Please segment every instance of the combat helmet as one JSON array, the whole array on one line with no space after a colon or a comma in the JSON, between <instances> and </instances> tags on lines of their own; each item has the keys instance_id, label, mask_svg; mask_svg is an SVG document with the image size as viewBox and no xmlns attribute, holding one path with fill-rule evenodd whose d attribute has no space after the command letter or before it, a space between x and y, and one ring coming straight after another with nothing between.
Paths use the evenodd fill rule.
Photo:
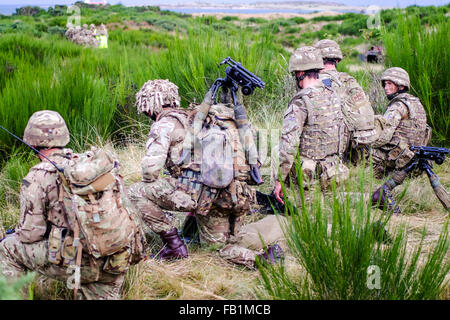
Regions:
<instances>
[{"instance_id":1,"label":"combat helmet","mask_svg":"<svg viewBox=\"0 0 450 320\"><path fill-rule=\"evenodd\" d=\"M313 46L316 48L320 50L322 55L323 59L329 58L330 59L337 59L341 60L343 59L343 55L341 51L340 47L335 41L327 39L324 39L319 41Z\"/></svg>"},{"instance_id":2,"label":"combat helmet","mask_svg":"<svg viewBox=\"0 0 450 320\"><path fill-rule=\"evenodd\" d=\"M389 68L384 71L381 77L382 82L387 80L391 81L397 85L398 86L405 86L409 91L410 85L410 80L409 75L404 69L397 67L391 67L393 68Z\"/></svg>"},{"instance_id":3,"label":"combat helmet","mask_svg":"<svg viewBox=\"0 0 450 320\"><path fill-rule=\"evenodd\" d=\"M162 112L163 106L167 106L180 107L180 98L178 92L178 87L167 79L165 80L158 79L156 80L150 80L145 83L136 95L136 104L138 111L142 113L146 113L150 116L154 115L155 116Z\"/></svg>"},{"instance_id":4,"label":"combat helmet","mask_svg":"<svg viewBox=\"0 0 450 320\"><path fill-rule=\"evenodd\" d=\"M65 122L61 115L57 112L49 110L42 110L34 113L30 118L24 132L23 140L27 143L33 146L50 148L57 147L64 147L69 143L70 139L69 131Z\"/></svg>"},{"instance_id":5,"label":"combat helmet","mask_svg":"<svg viewBox=\"0 0 450 320\"><path fill-rule=\"evenodd\" d=\"M302 71L317 69L324 69L323 59L320 50L317 49L311 46L305 46L295 50L291 56L289 60L289 72Z\"/></svg>"}]
</instances>

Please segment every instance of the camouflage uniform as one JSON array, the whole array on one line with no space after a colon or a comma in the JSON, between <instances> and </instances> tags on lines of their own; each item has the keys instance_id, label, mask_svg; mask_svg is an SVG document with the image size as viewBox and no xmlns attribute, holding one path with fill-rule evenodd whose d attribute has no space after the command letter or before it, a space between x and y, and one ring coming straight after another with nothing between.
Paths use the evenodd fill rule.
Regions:
<instances>
[{"instance_id":1,"label":"camouflage uniform","mask_svg":"<svg viewBox=\"0 0 450 320\"><path fill-rule=\"evenodd\" d=\"M354 147L361 145L368 145L376 139L376 133L374 121L374 111L366 95L361 87L353 77L344 72L339 72L335 69L323 69L319 75L319 80L323 82L325 86L330 87L335 90L339 97L346 127L345 137L346 145L345 155L347 159L351 141ZM321 50L323 59L331 59L337 62L343 58L339 45L332 40L321 40L315 44L315 47Z\"/></svg>"},{"instance_id":2,"label":"camouflage uniform","mask_svg":"<svg viewBox=\"0 0 450 320\"><path fill-rule=\"evenodd\" d=\"M397 92L391 97L385 113L382 117L377 117L377 121L381 131L372 146L372 154L374 165L374 173L379 179L387 175L393 171L402 169L408 164L414 155L414 152L410 151L409 147L413 145L424 145L428 144L431 134L431 130L427 124L427 120L425 111L419 99L406 92L402 93ZM385 71L381 78L382 81L389 80L397 84L409 88L409 76L402 68L390 68Z\"/></svg>"},{"instance_id":3,"label":"camouflage uniform","mask_svg":"<svg viewBox=\"0 0 450 320\"><path fill-rule=\"evenodd\" d=\"M219 250L219 255L223 258L234 263L243 265L251 269L255 268L255 261L258 255L263 254L265 246L276 244L281 244L284 249L286 245L283 232L283 228L286 228L287 221L285 217L281 216L270 215L265 217L259 221L242 226L238 233L231 237L225 246Z\"/></svg>"},{"instance_id":4,"label":"camouflage uniform","mask_svg":"<svg viewBox=\"0 0 450 320\"><path fill-rule=\"evenodd\" d=\"M73 247L65 241L67 235L73 234L72 228L68 223L62 203L59 198L59 189L60 179L56 168L49 162L45 160L32 168L23 180L20 193L20 217L18 226L14 234L7 236L0 244L0 268L3 274L8 277L18 277L26 271L35 271L43 275L62 281L68 281L71 276L68 272L69 261L65 258L65 252ZM81 289L78 298L97 299L120 299L120 292L124 278L124 274L111 274L102 270L107 258L96 259L83 252L81 263ZM65 146L69 141L69 134L63 119L54 111L42 111L34 114L25 130L24 140L33 145L51 148ZM69 149L61 149L52 153L49 159L61 167L69 162L73 152ZM53 253L52 249L55 243L60 246L62 258L58 262L52 263ZM55 113L58 118L58 123L55 123ZM53 121L51 125L46 125L49 120ZM38 139L40 144L32 143ZM34 126L29 125L33 120Z\"/></svg>"},{"instance_id":5,"label":"camouflage uniform","mask_svg":"<svg viewBox=\"0 0 450 320\"><path fill-rule=\"evenodd\" d=\"M148 84L154 91L147 90L145 85L137 98L138 104L143 112L154 112L158 113L156 121L152 126L147 144L147 152L142 161L142 181L131 186L129 192L130 198L142 214L143 219L154 233L166 232L175 227L169 216L162 210L195 212L200 229L200 237L202 241L211 243L225 242L237 227L241 225L254 197L254 192L244 181L249 174L244 165L238 167L242 169L230 188L221 191L210 190L217 193L208 199L199 198L206 194L207 187L201 192L201 184L197 183L199 169L198 165L192 163L180 164L179 160L182 152L184 139L187 134L187 127L191 125L192 114L188 111L177 108L162 108L162 105L179 104L174 91L168 94L163 82L159 88L155 81ZM230 119L230 108L219 104L211 107L208 120L211 124L212 119ZM246 162L241 149L236 158L237 163ZM161 178L160 173L162 169L168 169L170 176ZM207 200L205 205L211 204L211 207L199 208L198 204L202 204ZM151 108L155 101L159 101L156 108ZM239 140L237 130L232 136ZM234 193L236 197L236 201L231 200Z\"/></svg>"}]
</instances>

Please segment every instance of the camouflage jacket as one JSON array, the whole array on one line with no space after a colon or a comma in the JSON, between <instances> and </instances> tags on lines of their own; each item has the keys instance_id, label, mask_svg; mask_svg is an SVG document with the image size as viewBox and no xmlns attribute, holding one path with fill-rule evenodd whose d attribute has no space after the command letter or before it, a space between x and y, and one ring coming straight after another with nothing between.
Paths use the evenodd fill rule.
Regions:
<instances>
[{"instance_id":1,"label":"camouflage jacket","mask_svg":"<svg viewBox=\"0 0 450 320\"><path fill-rule=\"evenodd\" d=\"M381 119L382 125L382 130L377 139L374 143L372 147L385 149L389 150L397 146L402 143L406 146L427 144L427 122L425 110L417 97L415 97L408 93L402 93L394 97L390 102L385 113Z\"/></svg>"},{"instance_id":2,"label":"camouflage jacket","mask_svg":"<svg viewBox=\"0 0 450 320\"><path fill-rule=\"evenodd\" d=\"M186 128L188 121L189 113L181 109L175 109L171 108L165 110L161 113L153 124L151 128L146 146L146 153L141 163L143 182L152 182L157 180L162 169L165 168L171 171L176 167L182 152L184 138L186 135Z\"/></svg>"},{"instance_id":3,"label":"camouflage jacket","mask_svg":"<svg viewBox=\"0 0 450 320\"><path fill-rule=\"evenodd\" d=\"M279 151L281 175L283 180L286 178L294 162L295 157L298 150L301 157L306 157L315 160L322 160L329 156L339 154L343 152L344 142L342 133L345 125L343 121L343 117L338 98L335 92L331 89L326 87L319 81L317 85L301 90L293 97L284 116Z\"/></svg>"},{"instance_id":4,"label":"camouflage jacket","mask_svg":"<svg viewBox=\"0 0 450 320\"><path fill-rule=\"evenodd\" d=\"M323 82L325 86L328 86L335 90L339 97L345 122L349 131L353 132L353 136L357 143L367 144L373 142L376 134L374 120L374 111L364 91L353 77L344 72L339 72L336 70L324 70L319 75L319 79Z\"/></svg>"},{"instance_id":5,"label":"camouflage jacket","mask_svg":"<svg viewBox=\"0 0 450 320\"><path fill-rule=\"evenodd\" d=\"M16 229L16 233L20 241L27 243L31 243L39 241L45 238L52 225L64 228L70 228L66 219L62 203L58 202L59 190L58 186L59 176L57 170L52 164L45 160L31 168L29 172L23 180L20 192L20 217L18 226ZM63 150L52 153L49 159L59 165L66 164L72 156L72 150L68 149L61 149Z\"/></svg>"}]
</instances>

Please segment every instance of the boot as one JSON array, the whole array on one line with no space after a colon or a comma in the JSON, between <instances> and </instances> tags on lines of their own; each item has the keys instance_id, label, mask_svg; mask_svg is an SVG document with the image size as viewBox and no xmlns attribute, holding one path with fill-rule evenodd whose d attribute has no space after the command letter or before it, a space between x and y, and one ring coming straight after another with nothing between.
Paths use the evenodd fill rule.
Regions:
<instances>
[{"instance_id":1,"label":"boot","mask_svg":"<svg viewBox=\"0 0 450 320\"><path fill-rule=\"evenodd\" d=\"M166 232L160 232L159 234L165 246L165 248L160 252L159 257L164 260L178 259L187 258L188 254L187 248L184 242L179 238L178 231L175 227L170 230Z\"/></svg>"},{"instance_id":2,"label":"boot","mask_svg":"<svg viewBox=\"0 0 450 320\"><path fill-rule=\"evenodd\" d=\"M265 263L274 264L279 263L279 262L284 260L284 253L282 249L278 244L274 244L267 247L267 250L265 249L264 253L257 255L257 260L258 258L260 262Z\"/></svg>"},{"instance_id":3,"label":"boot","mask_svg":"<svg viewBox=\"0 0 450 320\"><path fill-rule=\"evenodd\" d=\"M374 192L372 196L372 205L375 206L379 205L377 207L382 210L388 209L386 210L392 211L397 215L401 214L401 209L397 206L390 189L386 184L384 184ZM379 204L378 203L379 200Z\"/></svg>"}]
</instances>

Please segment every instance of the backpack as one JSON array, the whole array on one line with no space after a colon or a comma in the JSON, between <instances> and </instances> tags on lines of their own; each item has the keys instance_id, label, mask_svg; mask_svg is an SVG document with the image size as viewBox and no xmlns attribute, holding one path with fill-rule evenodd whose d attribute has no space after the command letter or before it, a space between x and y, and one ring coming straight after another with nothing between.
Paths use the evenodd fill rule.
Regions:
<instances>
[{"instance_id":1,"label":"backpack","mask_svg":"<svg viewBox=\"0 0 450 320\"><path fill-rule=\"evenodd\" d=\"M208 187L220 189L225 188L230 185L234 177L233 141L230 135L230 131L217 125L208 125L202 129L199 135L201 150L201 162L200 166L201 176L201 182Z\"/></svg>"},{"instance_id":2,"label":"backpack","mask_svg":"<svg viewBox=\"0 0 450 320\"><path fill-rule=\"evenodd\" d=\"M125 207L123 202L127 200L121 176L119 174L118 162L105 150L93 148L89 152L75 155L64 167L64 173L60 174L62 182L60 186L60 200L63 204L69 224L74 233L75 242L79 238L79 243L77 255L77 266L81 261L81 248L91 256L95 258L108 257L103 269L108 272L118 274L127 270L130 264L139 262L144 256L144 246L143 233L131 214L129 206Z\"/></svg>"}]
</instances>

